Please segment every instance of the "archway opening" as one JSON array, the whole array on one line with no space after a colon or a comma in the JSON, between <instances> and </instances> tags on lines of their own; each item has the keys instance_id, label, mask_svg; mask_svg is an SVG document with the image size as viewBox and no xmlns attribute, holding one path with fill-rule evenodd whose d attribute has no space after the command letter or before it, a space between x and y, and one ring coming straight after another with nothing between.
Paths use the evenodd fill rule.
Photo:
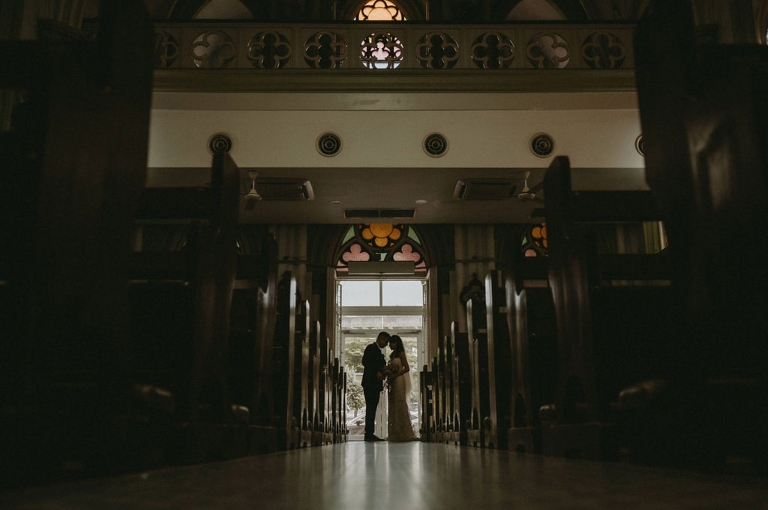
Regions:
<instances>
[{"instance_id":1,"label":"archway opening","mask_svg":"<svg viewBox=\"0 0 768 510\"><path fill-rule=\"evenodd\" d=\"M411 390L407 400L412 425L417 434L421 427L420 418L420 368L425 362L425 338L427 281L424 276L405 279L401 276L388 276L357 278L350 276L340 276L336 283L338 334L341 358L347 373L347 426L350 440L362 440L364 436L365 404L361 383L363 372L362 358L365 347L374 342L380 330L399 335L403 341L410 370L407 375L411 382ZM386 388L379 403L376 419L376 435L386 438L388 413ZM386 346L382 351L388 361L392 351Z\"/></svg>"}]
</instances>

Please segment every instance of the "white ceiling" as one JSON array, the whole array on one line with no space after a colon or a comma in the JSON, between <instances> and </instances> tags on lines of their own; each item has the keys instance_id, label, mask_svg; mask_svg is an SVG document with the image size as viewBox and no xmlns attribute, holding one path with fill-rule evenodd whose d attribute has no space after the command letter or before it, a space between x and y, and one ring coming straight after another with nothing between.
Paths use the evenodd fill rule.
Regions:
<instances>
[{"instance_id":1,"label":"white ceiling","mask_svg":"<svg viewBox=\"0 0 768 510\"><path fill-rule=\"evenodd\" d=\"M300 177L310 180L315 200L307 202L261 201L250 211L242 211L241 221L264 223L345 223L343 208L416 208L415 223L527 223L531 209L542 204L521 202L515 199L470 202L453 199L457 180L473 178L516 179L520 187L526 170L531 172L530 185L540 181L552 158L539 158L528 147L532 136L543 131L555 140L554 155L570 156L575 189L645 189L643 159L635 149L635 139L641 134L634 92L584 93L296 93L187 93L157 92L154 99L150 130L148 186L195 186L207 183L211 156L207 143L212 134L223 132L233 139L232 155L247 182L247 169L259 170L259 177ZM317 137L329 131L340 135L343 149L335 157L323 157L316 148ZM424 136L436 132L446 136L449 145L446 155L434 159L423 150Z\"/></svg>"}]
</instances>

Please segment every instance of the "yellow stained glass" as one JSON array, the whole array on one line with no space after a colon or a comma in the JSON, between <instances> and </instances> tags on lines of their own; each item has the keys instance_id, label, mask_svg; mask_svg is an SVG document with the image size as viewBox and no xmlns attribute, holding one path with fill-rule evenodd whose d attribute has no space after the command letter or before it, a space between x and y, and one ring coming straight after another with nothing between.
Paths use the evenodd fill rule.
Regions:
<instances>
[{"instance_id":1,"label":"yellow stained glass","mask_svg":"<svg viewBox=\"0 0 768 510\"><path fill-rule=\"evenodd\" d=\"M365 240L369 241L373 239L374 238L374 234L372 232L370 228L366 228L361 231L362 236Z\"/></svg>"},{"instance_id":2,"label":"yellow stained glass","mask_svg":"<svg viewBox=\"0 0 768 510\"><path fill-rule=\"evenodd\" d=\"M532 228L531 233L532 239L535 244L544 248L547 248L548 245L547 236L546 224L542 224Z\"/></svg>"},{"instance_id":3,"label":"yellow stained glass","mask_svg":"<svg viewBox=\"0 0 768 510\"><path fill-rule=\"evenodd\" d=\"M378 238L384 238L389 237L393 230L395 226L391 223L384 224L378 223L372 223L368 226L373 235Z\"/></svg>"},{"instance_id":4,"label":"yellow stained glass","mask_svg":"<svg viewBox=\"0 0 768 510\"><path fill-rule=\"evenodd\" d=\"M388 240L385 236L384 238L380 237L376 237L375 242L376 245L380 247L386 247L388 243Z\"/></svg>"}]
</instances>

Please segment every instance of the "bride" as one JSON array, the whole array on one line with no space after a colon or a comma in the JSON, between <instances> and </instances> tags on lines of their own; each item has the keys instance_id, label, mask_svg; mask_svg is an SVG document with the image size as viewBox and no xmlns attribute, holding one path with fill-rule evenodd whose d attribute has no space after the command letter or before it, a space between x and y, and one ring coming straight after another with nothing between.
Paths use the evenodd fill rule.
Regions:
<instances>
[{"instance_id":1,"label":"bride","mask_svg":"<svg viewBox=\"0 0 768 510\"><path fill-rule=\"evenodd\" d=\"M388 365L389 372L388 379L388 407L389 411L388 422L388 441L394 442L413 441L418 439L413 430L407 401L411 390L409 368L401 336L393 335L390 339L389 346L392 351Z\"/></svg>"}]
</instances>

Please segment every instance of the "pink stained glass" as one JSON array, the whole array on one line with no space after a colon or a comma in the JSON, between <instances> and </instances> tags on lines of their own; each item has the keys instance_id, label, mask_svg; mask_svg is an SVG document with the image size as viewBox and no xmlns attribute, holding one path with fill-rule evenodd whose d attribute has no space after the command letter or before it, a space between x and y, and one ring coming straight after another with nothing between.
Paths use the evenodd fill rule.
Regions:
<instances>
[{"instance_id":1,"label":"pink stained glass","mask_svg":"<svg viewBox=\"0 0 768 510\"><path fill-rule=\"evenodd\" d=\"M413 247L409 244L404 244L401 249L401 251L394 254L393 256L393 260L398 261L412 261L417 264L421 259L421 255L417 252L413 252Z\"/></svg>"},{"instance_id":2,"label":"pink stained glass","mask_svg":"<svg viewBox=\"0 0 768 510\"><path fill-rule=\"evenodd\" d=\"M342 255L342 260L347 263L351 261L370 261L370 254L362 250L362 247L358 244L354 244L350 246L349 251L348 251Z\"/></svg>"}]
</instances>

